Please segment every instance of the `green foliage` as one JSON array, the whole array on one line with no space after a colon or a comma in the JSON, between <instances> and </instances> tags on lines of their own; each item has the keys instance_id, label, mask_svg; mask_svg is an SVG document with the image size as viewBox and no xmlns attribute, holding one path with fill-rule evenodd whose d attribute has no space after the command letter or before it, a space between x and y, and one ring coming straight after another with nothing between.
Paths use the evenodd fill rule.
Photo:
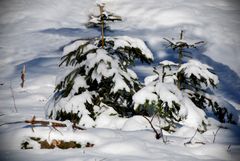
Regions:
<instances>
[{"instance_id":1,"label":"green foliage","mask_svg":"<svg viewBox=\"0 0 240 161\"><path fill-rule=\"evenodd\" d=\"M157 101L152 101L146 100L145 103L138 106L136 112L138 114L145 116L155 117L156 116L160 118L163 122L159 122L162 124L161 127L163 129L167 131L174 131L175 127L176 127L176 123L182 120L179 116L180 105L174 101L173 100L172 105L173 106L169 107L168 103L163 101L159 98L159 100Z\"/></svg>"},{"instance_id":2,"label":"green foliage","mask_svg":"<svg viewBox=\"0 0 240 161\"><path fill-rule=\"evenodd\" d=\"M65 111L59 110L61 111L57 111L56 118L54 119L62 121L68 120L72 120L70 121L73 122L79 123L79 122L81 118L79 116L78 118L78 113L68 113ZM50 117L52 117L51 114Z\"/></svg>"},{"instance_id":3,"label":"green foliage","mask_svg":"<svg viewBox=\"0 0 240 161\"><path fill-rule=\"evenodd\" d=\"M236 124L236 123L233 119L233 114L228 112L228 110L224 107L218 106L220 105L216 102L209 99L208 99L210 107L212 107L212 110L214 114L218 119L220 122L224 123L228 122L226 123Z\"/></svg>"}]
</instances>

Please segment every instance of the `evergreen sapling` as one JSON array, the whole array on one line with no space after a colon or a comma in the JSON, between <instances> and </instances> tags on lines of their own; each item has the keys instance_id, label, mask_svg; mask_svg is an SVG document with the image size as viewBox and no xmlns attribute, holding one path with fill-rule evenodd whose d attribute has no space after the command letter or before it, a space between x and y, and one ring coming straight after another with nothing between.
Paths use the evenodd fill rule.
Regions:
<instances>
[{"instance_id":1,"label":"evergreen sapling","mask_svg":"<svg viewBox=\"0 0 240 161\"><path fill-rule=\"evenodd\" d=\"M181 31L180 38L179 40L174 41L164 38L172 49L178 53L178 64L167 60L160 62L159 66L154 68L154 74L145 78L145 86L132 96L135 104L135 109L144 115L151 116L157 116L161 118L162 128L169 131L173 131L178 124L184 124L196 128L200 131L206 131L206 126L208 123L206 119L208 110L212 109L212 111L219 120L221 122L227 122L234 123L232 114L228 112L226 108L219 106L216 100L210 93L209 91L216 87L219 82L217 75L213 72L213 68L196 60L190 60L183 64L183 57L191 57L191 49L196 49L201 44L205 42L199 41L191 44L183 39L183 31Z\"/></svg>"},{"instance_id":2,"label":"evergreen sapling","mask_svg":"<svg viewBox=\"0 0 240 161\"><path fill-rule=\"evenodd\" d=\"M149 63L153 60L153 55L142 40L125 36L108 37L102 36L100 38L96 38L84 40L78 40L69 45L64 48L64 54L60 66L65 65L70 71L60 79L56 87L54 96L50 102L47 115L51 118L59 120L68 120L79 123L79 124L89 126L95 126L94 122L101 113L107 110L113 111L110 114L116 114L120 116L132 116L134 113L132 95L140 89L141 85L135 72L130 69L134 64L135 60L140 59L142 62Z\"/></svg>"}]
</instances>

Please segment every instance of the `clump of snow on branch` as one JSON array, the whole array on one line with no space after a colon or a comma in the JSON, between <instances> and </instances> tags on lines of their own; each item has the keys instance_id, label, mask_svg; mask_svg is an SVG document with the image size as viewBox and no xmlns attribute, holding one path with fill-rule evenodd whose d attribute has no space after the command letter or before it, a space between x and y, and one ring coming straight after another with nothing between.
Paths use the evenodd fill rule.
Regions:
<instances>
[{"instance_id":1,"label":"clump of snow on branch","mask_svg":"<svg viewBox=\"0 0 240 161\"><path fill-rule=\"evenodd\" d=\"M219 81L217 75L216 75L209 71L209 70L213 70L213 68L196 60L190 60L186 63L182 64L178 71L179 72L183 71L186 77L189 78L193 75L197 77L198 80L202 79L202 78L206 80L208 86L213 84L215 85L219 83Z\"/></svg>"},{"instance_id":2,"label":"clump of snow on branch","mask_svg":"<svg viewBox=\"0 0 240 161\"><path fill-rule=\"evenodd\" d=\"M153 56L152 52L149 49L146 45L143 40L135 38L134 38L127 36L119 36L115 37L106 37L106 40L112 40L116 43L114 43L114 47L112 48L116 49L120 47L131 46L129 47L138 48L142 51L142 54L146 56L146 58L150 59L154 59Z\"/></svg>"}]
</instances>

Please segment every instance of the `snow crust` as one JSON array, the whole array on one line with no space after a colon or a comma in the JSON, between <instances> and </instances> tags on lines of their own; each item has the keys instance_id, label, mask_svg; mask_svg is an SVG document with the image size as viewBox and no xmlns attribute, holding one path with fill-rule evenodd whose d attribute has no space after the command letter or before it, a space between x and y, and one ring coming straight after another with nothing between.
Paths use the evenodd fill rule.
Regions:
<instances>
[{"instance_id":1,"label":"snow crust","mask_svg":"<svg viewBox=\"0 0 240 161\"><path fill-rule=\"evenodd\" d=\"M99 106L95 106L95 108L94 110L99 113L99 115L95 121L95 123L96 127L101 128L119 129L121 129L125 123L128 119L126 118L120 118L117 113L113 108L106 105L101 105Z\"/></svg>"}]
</instances>

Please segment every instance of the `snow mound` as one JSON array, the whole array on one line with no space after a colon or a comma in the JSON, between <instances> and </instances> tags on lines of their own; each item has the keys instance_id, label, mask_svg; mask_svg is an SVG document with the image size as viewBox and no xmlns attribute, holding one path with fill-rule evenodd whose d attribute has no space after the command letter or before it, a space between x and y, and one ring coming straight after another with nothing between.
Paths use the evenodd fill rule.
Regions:
<instances>
[{"instance_id":1,"label":"snow mound","mask_svg":"<svg viewBox=\"0 0 240 161\"><path fill-rule=\"evenodd\" d=\"M131 131L142 130L147 129L149 128L149 124L145 118L141 116L134 116L128 119L127 120L122 127L122 130L125 131Z\"/></svg>"},{"instance_id":2,"label":"snow mound","mask_svg":"<svg viewBox=\"0 0 240 161\"><path fill-rule=\"evenodd\" d=\"M128 141L117 142L109 143L105 145L102 145L101 148L98 149L99 151L106 154L123 155L132 156L147 155L146 151L145 153L144 144L142 143L137 142L134 140L126 140Z\"/></svg>"}]
</instances>

